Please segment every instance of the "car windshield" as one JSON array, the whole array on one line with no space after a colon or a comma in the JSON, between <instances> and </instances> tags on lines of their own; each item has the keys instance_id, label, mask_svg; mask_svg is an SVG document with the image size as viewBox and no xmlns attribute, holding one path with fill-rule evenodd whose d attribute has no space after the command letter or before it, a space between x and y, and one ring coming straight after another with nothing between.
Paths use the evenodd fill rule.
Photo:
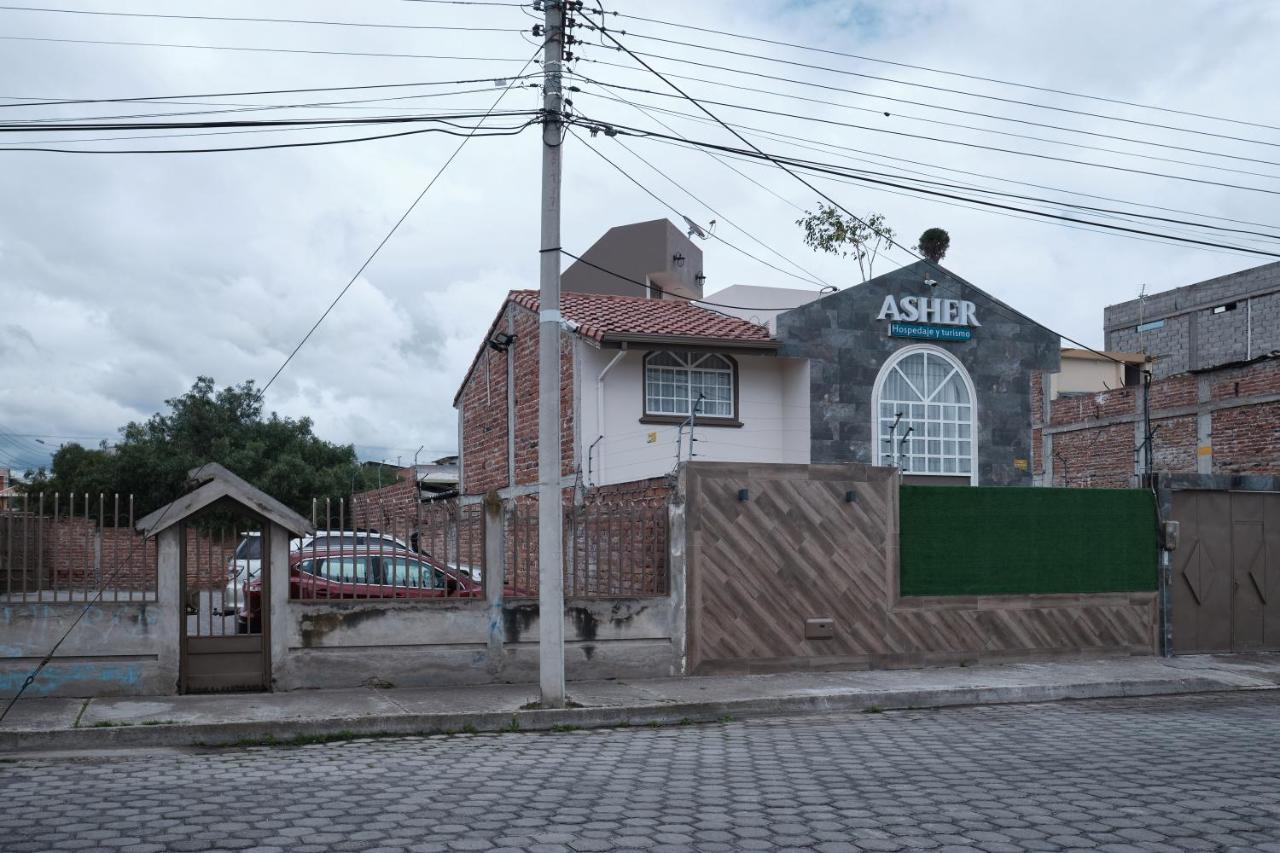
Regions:
<instances>
[{"instance_id":1,"label":"car windshield","mask_svg":"<svg viewBox=\"0 0 1280 853\"><path fill-rule=\"evenodd\" d=\"M241 541L237 547L235 554L235 559L240 560L260 560L262 555L262 545L261 536L246 536Z\"/></svg>"},{"instance_id":2,"label":"car windshield","mask_svg":"<svg viewBox=\"0 0 1280 853\"><path fill-rule=\"evenodd\" d=\"M446 588L450 579L446 573L435 567L417 560L400 556L389 557L363 556L329 556L299 561L298 570L302 573L341 583L365 583L414 588Z\"/></svg>"}]
</instances>

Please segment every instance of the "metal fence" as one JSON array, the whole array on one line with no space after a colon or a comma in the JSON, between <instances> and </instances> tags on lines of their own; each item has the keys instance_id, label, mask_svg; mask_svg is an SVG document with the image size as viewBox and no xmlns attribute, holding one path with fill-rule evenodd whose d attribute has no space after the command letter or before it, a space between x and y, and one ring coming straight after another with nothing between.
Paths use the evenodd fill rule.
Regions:
<instances>
[{"instance_id":1,"label":"metal fence","mask_svg":"<svg viewBox=\"0 0 1280 853\"><path fill-rule=\"evenodd\" d=\"M154 541L147 540L134 531L134 502L132 496L42 493L18 497L8 509L0 510L0 593L6 602L34 602L86 601L101 593L104 601L142 601L155 599L157 559Z\"/></svg>"},{"instance_id":2,"label":"metal fence","mask_svg":"<svg viewBox=\"0 0 1280 853\"><path fill-rule=\"evenodd\" d=\"M668 594L668 513L665 503L643 502L594 503L565 507L563 545L565 566L564 589L566 597L595 598L655 596ZM509 597L537 596L538 591L538 503L536 499L521 498L508 502L505 510L506 587Z\"/></svg>"},{"instance_id":3,"label":"metal fence","mask_svg":"<svg viewBox=\"0 0 1280 853\"><path fill-rule=\"evenodd\" d=\"M367 512L359 503L342 498L312 501L313 535L290 543L290 597L305 600L350 599L399 599L423 601L483 597L484 555L483 508L449 500L397 507L394 511Z\"/></svg>"}]
</instances>

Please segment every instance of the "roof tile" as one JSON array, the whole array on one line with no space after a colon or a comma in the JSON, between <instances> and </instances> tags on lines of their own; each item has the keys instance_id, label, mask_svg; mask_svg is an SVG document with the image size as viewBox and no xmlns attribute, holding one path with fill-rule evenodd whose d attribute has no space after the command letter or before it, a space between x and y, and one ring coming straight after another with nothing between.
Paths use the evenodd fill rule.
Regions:
<instances>
[{"instance_id":1,"label":"roof tile","mask_svg":"<svg viewBox=\"0 0 1280 853\"><path fill-rule=\"evenodd\" d=\"M766 327L708 309L683 299L662 299L569 292L561 294L561 310L563 318L578 323L577 333L600 342L610 336L650 335L738 341L766 341L772 338ZM535 312L539 310L538 292L530 290L518 290L511 293L511 300Z\"/></svg>"}]
</instances>

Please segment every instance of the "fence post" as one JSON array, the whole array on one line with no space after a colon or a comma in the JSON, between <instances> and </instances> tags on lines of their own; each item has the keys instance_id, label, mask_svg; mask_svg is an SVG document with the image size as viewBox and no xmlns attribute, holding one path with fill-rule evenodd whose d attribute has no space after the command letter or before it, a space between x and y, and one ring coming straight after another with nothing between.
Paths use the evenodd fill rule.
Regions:
<instances>
[{"instance_id":1,"label":"fence post","mask_svg":"<svg viewBox=\"0 0 1280 853\"><path fill-rule=\"evenodd\" d=\"M503 597L505 577L505 559L504 518L503 504L496 491L491 491L485 496L483 534L484 547L483 572L483 586L487 604L487 670L492 674L498 673L502 668L504 636Z\"/></svg>"}]
</instances>

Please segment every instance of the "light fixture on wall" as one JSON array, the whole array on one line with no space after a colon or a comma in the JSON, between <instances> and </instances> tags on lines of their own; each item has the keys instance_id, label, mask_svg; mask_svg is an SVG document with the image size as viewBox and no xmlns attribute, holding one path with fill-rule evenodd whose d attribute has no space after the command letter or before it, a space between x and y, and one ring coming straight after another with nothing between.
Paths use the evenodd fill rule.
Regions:
<instances>
[{"instance_id":1,"label":"light fixture on wall","mask_svg":"<svg viewBox=\"0 0 1280 853\"><path fill-rule=\"evenodd\" d=\"M706 277L701 271L695 275L695 283L701 288L705 283Z\"/></svg>"},{"instance_id":2,"label":"light fixture on wall","mask_svg":"<svg viewBox=\"0 0 1280 853\"><path fill-rule=\"evenodd\" d=\"M490 347L499 352L506 352L515 339L514 335L504 332L498 332L487 342Z\"/></svg>"},{"instance_id":3,"label":"light fixture on wall","mask_svg":"<svg viewBox=\"0 0 1280 853\"><path fill-rule=\"evenodd\" d=\"M672 258L673 263L675 267L680 268L684 266L686 260L685 256L681 253L677 252Z\"/></svg>"}]
</instances>

